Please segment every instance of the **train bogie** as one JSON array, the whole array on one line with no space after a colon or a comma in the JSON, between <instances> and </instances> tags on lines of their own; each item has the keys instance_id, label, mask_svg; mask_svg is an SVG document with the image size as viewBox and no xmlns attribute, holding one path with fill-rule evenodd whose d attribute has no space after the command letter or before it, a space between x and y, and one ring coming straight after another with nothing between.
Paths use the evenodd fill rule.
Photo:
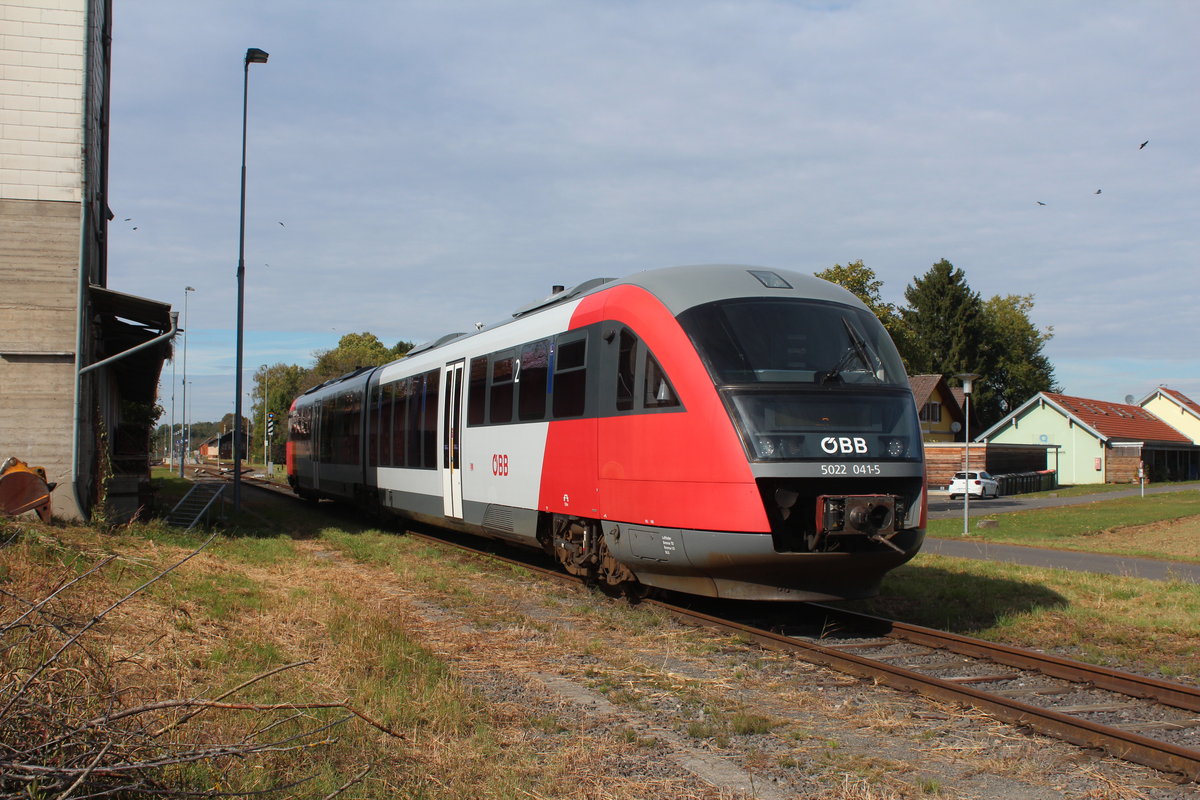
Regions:
<instances>
[{"instance_id":1,"label":"train bogie","mask_svg":"<svg viewBox=\"0 0 1200 800\"><path fill-rule=\"evenodd\" d=\"M300 494L329 497L546 549L570 571L613 585L641 584L711 596L763 599L854 598L874 592L885 572L915 555L923 536L925 502L922 452L912 395L895 351L878 321L848 292L808 276L738 267L694 267L652 271L621 281L597 281L526 308L507 323L417 350L399 361L333 381L298 398L292 410L288 477Z\"/></svg>"}]
</instances>

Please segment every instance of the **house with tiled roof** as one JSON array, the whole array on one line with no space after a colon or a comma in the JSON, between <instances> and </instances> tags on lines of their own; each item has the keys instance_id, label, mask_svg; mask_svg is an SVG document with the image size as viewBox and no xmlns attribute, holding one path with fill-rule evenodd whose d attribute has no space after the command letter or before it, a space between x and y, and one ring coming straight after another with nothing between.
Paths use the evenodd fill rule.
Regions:
<instances>
[{"instance_id":1,"label":"house with tiled roof","mask_svg":"<svg viewBox=\"0 0 1200 800\"><path fill-rule=\"evenodd\" d=\"M1059 483L1071 485L1080 484L1137 482L1142 467L1147 480L1182 480L1200 475L1200 446L1190 437L1140 405L1117 403L1048 392L1040 392L978 437L980 441L1003 444L1037 444L1055 446Z\"/></svg>"},{"instance_id":2,"label":"house with tiled roof","mask_svg":"<svg viewBox=\"0 0 1200 800\"><path fill-rule=\"evenodd\" d=\"M908 376L918 411L923 441L927 443L952 442L963 438L964 415L961 404L955 397L943 376L939 374Z\"/></svg>"},{"instance_id":3,"label":"house with tiled roof","mask_svg":"<svg viewBox=\"0 0 1200 800\"><path fill-rule=\"evenodd\" d=\"M1200 405L1181 392L1164 386L1159 386L1137 404L1190 438L1194 444L1200 445Z\"/></svg>"}]
</instances>

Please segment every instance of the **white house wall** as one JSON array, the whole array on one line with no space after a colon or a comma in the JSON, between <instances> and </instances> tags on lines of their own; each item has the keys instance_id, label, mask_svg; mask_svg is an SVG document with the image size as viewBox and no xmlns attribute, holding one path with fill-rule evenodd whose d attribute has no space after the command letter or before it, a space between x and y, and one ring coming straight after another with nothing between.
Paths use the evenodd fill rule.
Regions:
<instances>
[{"instance_id":1,"label":"white house wall","mask_svg":"<svg viewBox=\"0 0 1200 800\"><path fill-rule=\"evenodd\" d=\"M1200 445L1200 420L1194 415L1177 403L1168 399L1159 393L1147 402L1143 403L1142 407L1169 425L1190 438L1194 444Z\"/></svg>"},{"instance_id":2,"label":"white house wall","mask_svg":"<svg viewBox=\"0 0 1200 800\"><path fill-rule=\"evenodd\" d=\"M1050 403L1036 403L1025 412L1017 417L1002 429L992 434L987 440L1000 444L1058 445L1058 478L1060 484L1071 485L1105 483L1106 451L1101 440L1088 430L1072 421Z\"/></svg>"}]
</instances>

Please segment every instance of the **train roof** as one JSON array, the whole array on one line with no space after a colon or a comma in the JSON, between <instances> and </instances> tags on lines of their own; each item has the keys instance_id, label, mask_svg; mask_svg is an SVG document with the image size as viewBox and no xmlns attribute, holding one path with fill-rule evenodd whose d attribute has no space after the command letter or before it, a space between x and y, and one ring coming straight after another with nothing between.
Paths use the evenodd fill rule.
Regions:
<instances>
[{"instance_id":1,"label":"train roof","mask_svg":"<svg viewBox=\"0 0 1200 800\"><path fill-rule=\"evenodd\" d=\"M593 278L525 305L513 312L510 319L486 326L475 332L447 334L414 347L404 357L430 351L454 341L522 319L553 307L617 285L636 285L656 296L675 316L695 306L719 300L774 294L798 298L822 300L866 307L855 295L842 287L809 274L749 265L722 264L666 267L642 271L624 278Z\"/></svg>"},{"instance_id":2,"label":"train roof","mask_svg":"<svg viewBox=\"0 0 1200 800\"><path fill-rule=\"evenodd\" d=\"M657 297L673 314L678 315L690 308L718 300L776 295L804 299L814 299L860 306L864 306L855 295L842 287L812 275L793 271L746 265L713 264L671 267L644 271L628 277L619 282L642 287Z\"/></svg>"}]
</instances>

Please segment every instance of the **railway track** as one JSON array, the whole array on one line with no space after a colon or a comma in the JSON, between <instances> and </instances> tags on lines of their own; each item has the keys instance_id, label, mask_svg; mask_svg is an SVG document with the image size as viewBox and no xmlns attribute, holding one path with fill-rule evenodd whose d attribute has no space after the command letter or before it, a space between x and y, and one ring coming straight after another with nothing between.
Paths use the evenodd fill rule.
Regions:
<instances>
[{"instance_id":1,"label":"railway track","mask_svg":"<svg viewBox=\"0 0 1200 800\"><path fill-rule=\"evenodd\" d=\"M745 622L730 618L739 612L712 614L654 598L645 602L663 609L685 623L736 634L769 649L789 653L801 659L897 689L984 711L997 719L1172 774L1186 781L1200 781L1200 688L1087 664L1037 652L816 604L803 604L821 620L817 633L781 618ZM488 551L489 557L521 567L554 580L578 585L578 579L530 560ZM409 531L412 535L478 554L485 552L454 535L446 536ZM246 485L292 496L287 486L243 474ZM212 477L229 479L229 475L206 472Z\"/></svg>"}]
</instances>

